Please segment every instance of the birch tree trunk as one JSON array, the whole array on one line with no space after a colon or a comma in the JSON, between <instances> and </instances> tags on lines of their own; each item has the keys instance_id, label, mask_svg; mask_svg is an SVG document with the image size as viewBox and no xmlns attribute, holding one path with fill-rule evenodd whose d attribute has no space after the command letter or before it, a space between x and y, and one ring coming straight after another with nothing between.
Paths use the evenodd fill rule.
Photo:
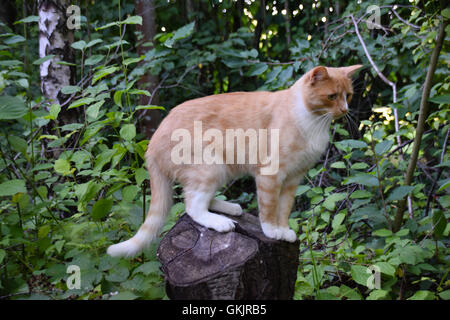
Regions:
<instances>
[{"instance_id":1,"label":"birch tree trunk","mask_svg":"<svg viewBox=\"0 0 450 320\"><path fill-rule=\"evenodd\" d=\"M136 15L140 15L143 20L142 26L137 24L137 30L142 32L143 37L141 43L138 47L138 54L140 55L145 54L147 49L142 45L148 42L152 42L157 30L156 19L155 4L155 0L135 0L135 7ZM150 138L156 130L162 120L162 116L160 110L141 110L138 114L140 131L145 134L146 137ZM142 89L146 89L153 94L150 101L152 105L159 105L159 96L155 89L159 82L159 77L156 75L152 75L147 73L143 75L139 81L139 85ZM140 100L140 104L145 105L149 103L149 98L144 95L141 95Z\"/></svg>"},{"instance_id":2,"label":"birch tree trunk","mask_svg":"<svg viewBox=\"0 0 450 320\"><path fill-rule=\"evenodd\" d=\"M40 67L41 91L45 98L51 103L57 103L62 104L68 97L60 92L64 86L73 85L75 78L75 67L58 63L62 61L74 63L74 52L71 46L74 40L74 35L72 30L67 27L67 8L70 4L70 0L38 0L39 24L39 56L42 58L49 55L54 55L53 58L42 63ZM64 108L60 113L60 118L63 123L72 123L77 121L78 114L75 109L68 110Z\"/></svg>"}]
</instances>

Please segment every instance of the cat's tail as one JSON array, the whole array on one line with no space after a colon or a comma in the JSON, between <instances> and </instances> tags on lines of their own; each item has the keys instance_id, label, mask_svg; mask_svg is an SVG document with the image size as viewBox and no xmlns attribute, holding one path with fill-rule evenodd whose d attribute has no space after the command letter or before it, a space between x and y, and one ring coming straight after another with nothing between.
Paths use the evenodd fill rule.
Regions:
<instances>
[{"instance_id":1,"label":"cat's tail","mask_svg":"<svg viewBox=\"0 0 450 320\"><path fill-rule=\"evenodd\" d=\"M172 181L162 172L157 164L149 159L147 162L151 185L151 204L146 219L139 229L135 236L123 242L111 246L107 249L107 253L113 257L132 257L138 254L148 247L152 241L156 238L160 230L163 226L170 210L172 202Z\"/></svg>"}]
</instances>

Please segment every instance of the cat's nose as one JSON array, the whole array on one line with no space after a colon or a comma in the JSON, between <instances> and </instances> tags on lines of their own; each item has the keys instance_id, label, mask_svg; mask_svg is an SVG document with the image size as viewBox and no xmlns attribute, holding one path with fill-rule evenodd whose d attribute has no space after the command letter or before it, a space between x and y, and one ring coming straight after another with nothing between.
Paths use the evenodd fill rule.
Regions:
<instances>
[{"instance_id":1,"label":"cat's nose","mask_svg":"<svg viewBox=\"0 0 450 320\"><path fill-rule=\"evenodd\" d=\"M340 112L344 114L346 114L348 112L348 108L345 106L341 106L343 107L339 107Z\"/></svg>"}]
</instances>

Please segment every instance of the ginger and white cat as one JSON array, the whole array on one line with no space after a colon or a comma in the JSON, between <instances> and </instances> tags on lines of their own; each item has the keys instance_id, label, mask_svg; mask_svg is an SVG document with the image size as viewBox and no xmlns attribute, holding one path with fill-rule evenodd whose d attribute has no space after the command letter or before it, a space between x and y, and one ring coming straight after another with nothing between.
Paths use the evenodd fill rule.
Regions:
<instances>
[{"instance_id":1,"label":"ginger and white cat","mask_svg":"<svg viewBox=\"0 0 450 320\"><path fill-rule=\"evenodd\" d=\"M210 212L210 210L236 216L242 214L241 205L213 198L215 193L228 179L244 174L251 174L256 180L259 214L262 229L266 237L293 242L297 239L295 232L288 227L288 220L293 204L296 190L304 174L314 165L326 148L329 141L329 129L331 121L344 115L348 110L348 104L353 94L351 77L362 65L356 65L348 67L336 68L318 66L306 73L290 89L274 92L238 92L209 96L184 102L173 109L163 121L151 139L146 154L146 161L151 183L151 202L147 217L135 236L126 241L110 246L107 251L109 255L131 257L145 249L158 234L164 223L172 204L172 185L174 181L180 182L184 188L186 211L193 220L204 226L222 232L226 232L234 229L234 220L225 216ZM213 129L217 133L224 133L230 129L240 129L246 132L250 129L260 132L269 133L266 142L278 135L279 142L275 150L273 144L257 146L264 149L268 157L251 162L241 163L234 161L218 161L214 163L198 161L191 163L180 163L173 160L173 151L178 145L173 133L180 129L195 136L194 123L201 123L203 130ZM277 161L277 170L268 174L263 174L261 169L267 166L268 161ZM223 148L223 154L215 155L216 159L227 156L227 145L217 142L215 146ZM252 156L252 148L244 146L247 160ZM208 146L208 141L202 140L200 147ZM194 141L194 147L185 150L192 150L192 156L196 148Z\"/></svg>"}]
</instances>

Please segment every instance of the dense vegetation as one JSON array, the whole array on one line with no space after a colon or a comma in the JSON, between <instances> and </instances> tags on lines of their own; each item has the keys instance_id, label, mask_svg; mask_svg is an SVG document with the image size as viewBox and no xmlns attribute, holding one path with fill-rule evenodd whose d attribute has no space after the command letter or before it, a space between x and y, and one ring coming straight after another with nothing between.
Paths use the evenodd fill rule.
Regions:
<instances>
[{"instance_id":1,"label":"dense vegetation","mask_svg":"<svg viewBox=\"0 0 450 320\"><path fill-rule=\"evenodd\" d=\"M106 246L132 236L143 220L150 201L148 179L143 160L148 139L138 128L140 110L159 110L163 115L180 102L205 95L236 91L277 90L288 87L306 71L317 65L342 66L360 63L365 66L354 80L355 93L350 116L333 124L329 148L298 189L290 224L299 234L301 252L295 299L449 299L449 178L449 64L448 45L445 41L441 51L435 49L442 28L448 35L450 12L437 1L385 1L380 7L380 20L373 26L367 1L228 1L155 1L158 32L142 56L137 53L142 37L135 29L143 20L135 14L133 1L75 1L82 9L81 29L76 30L73 44L75 63L67 62L75 72L72 84L61 89L67 104L49 102L41 93L39 66L53 57L39 57L39 19L35 1L16 0L17 23L0 23L0 279L0 298L21 299L165 299L164 283L155 254L157 243L136 259L113 259L106 255ZM226 184L218 195L239 202L246 211L257 212L254 182L249 177ZM421 142L411 181L404 181L414 147L423 100L428 103ZM180 186L175 186L175 203L163 231L167 231L184 211L183 196ZM81 289L68 289L66 283L70 264L81 268ZM158 77L158 83L149 88L138 86L139 79L146 73ZM380 286L370 287L372 269L381 273ZM437 54L436 67L428 84L426 80L433 54ZM76 121L69 122L62 116L68 109L76 111ZM427 85L431 88L428 96L422 97ZM158 94L158 106L151 99ZM401 213L402 202L407 205Z\"/></svg>"}]
</instances>

